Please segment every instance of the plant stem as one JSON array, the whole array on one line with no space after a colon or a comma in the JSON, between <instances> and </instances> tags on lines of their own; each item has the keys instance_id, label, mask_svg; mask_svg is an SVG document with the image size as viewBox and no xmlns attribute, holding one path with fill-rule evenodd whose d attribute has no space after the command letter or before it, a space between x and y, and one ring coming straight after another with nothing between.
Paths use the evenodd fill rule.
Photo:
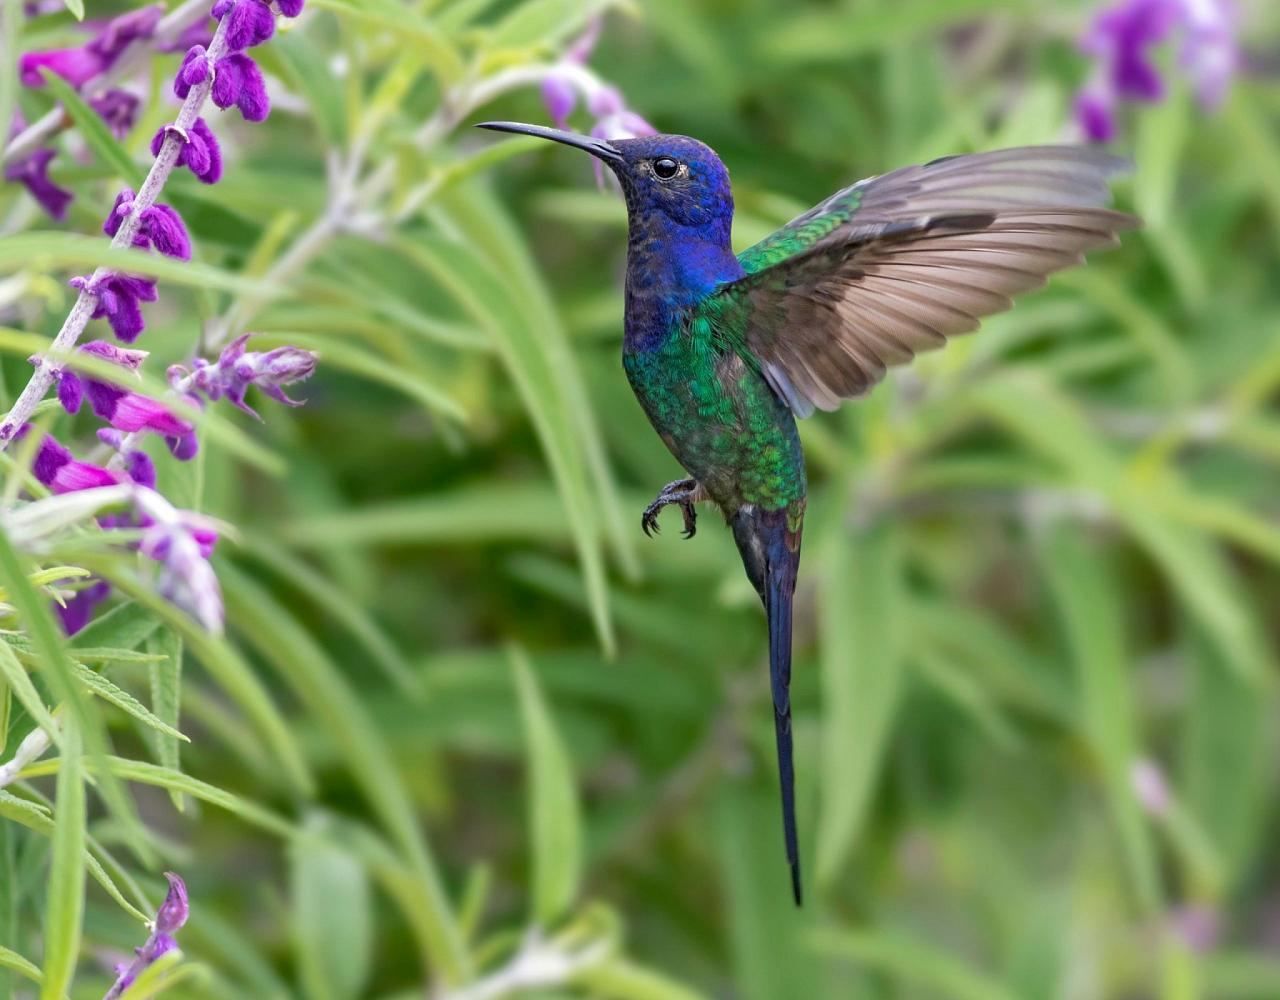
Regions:
<instances>
[{"instance_id":1,"label":"plant stem","mask_svg":"<svg viewBox=\"0 0 1280 1000\"><path fill-rule=\"evenodd\" d=\"M214 77L211 73L204 82L192 88L179 112L173 128L166 137L142 186L134 200L130 214L122 223L111 243L112 248L130 248L141 224L142 213L154 204L172 172L185 140L185 136L196 120L212 87ZM54 383L59 373L58 365L41 358L29 382L0 426L0 450L6 448ZM77 343L99 302L99 295L91 289L112 272L109 268L99 267L82 290L51 346L60 355L70 351ZM226 53L226 19L217 29L206 54L212 66Z\"/></svg>"}]
</instances>

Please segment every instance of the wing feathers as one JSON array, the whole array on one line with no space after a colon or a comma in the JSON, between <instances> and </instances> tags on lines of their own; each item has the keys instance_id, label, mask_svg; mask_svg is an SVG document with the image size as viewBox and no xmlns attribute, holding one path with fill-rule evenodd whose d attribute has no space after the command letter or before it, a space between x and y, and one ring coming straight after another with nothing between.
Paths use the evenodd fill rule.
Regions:
<instances>
[{"instance_id":1,"label":"wing feathers","mask_svg":"<svg viewBox=\"0 0 1280 1000\"><path fill-rule=\"evenodd\" d=\"M1117 233L1136 225L1134 217L1108 209L1110 177L1128 167L1125 160L1088 148L1049 146L1005 150L941 159L862 181L836 194L740 256L747 276L727 287L745 311L746 347L756 356L769 383L798 416L837 407L842 399L863 394L882 378L888 366L905 363L918 352L942 346L947 337L976 329L982 317L1011 308L1011 297L1042 285L1053 272L1082 263L1086 252L1118 243Z\"/></svg>"}]
</instances>

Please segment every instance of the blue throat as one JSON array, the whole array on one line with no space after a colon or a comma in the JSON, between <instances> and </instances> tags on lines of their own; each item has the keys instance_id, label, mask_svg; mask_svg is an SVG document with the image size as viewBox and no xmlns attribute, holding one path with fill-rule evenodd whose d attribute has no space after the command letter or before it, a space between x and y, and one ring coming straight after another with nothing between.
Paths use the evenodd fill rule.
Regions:
<instances>
[{"instance_id":1,"label":"blue throat","mask_svg":"<svg viewBox=\"0 0 1280 1000\"><path fill-rule=\"evenodd\" d=\"M635 351L656 350L673 331L672 319L674 314L701 301L723 284L741 278L745 272L730 247L728 218L698 227L681 226L663 218L648 217L638 221L633 215L630 226L627 267L625 350Z\"/></svg>"}]
</instances>

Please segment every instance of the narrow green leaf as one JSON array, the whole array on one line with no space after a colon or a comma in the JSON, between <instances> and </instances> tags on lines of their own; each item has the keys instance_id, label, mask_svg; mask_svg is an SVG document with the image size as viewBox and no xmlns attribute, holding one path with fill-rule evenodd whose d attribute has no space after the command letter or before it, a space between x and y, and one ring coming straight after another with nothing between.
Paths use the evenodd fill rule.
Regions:
<instances>
[{"instance_id":1,"label":"narrow green leaf","mask_svg":"<svg viewBox=\"0 0 1280 1000\"><path fill-rule=\"evenodd\" d=\"M0 946L0 967L14 970L39 985L42 978L39 968L16 952L6 947Z\"/></svg>"},{"instance_id":2,"label":"narrow green leaf","mask_svg":"<svg viewBox=\"0 0 1280 1000\"><path fill-rule=\"evenodd\" d=\"M171 729L171 733L159 735L153 741L158 764L175 771L181 771L177 731L179 722L183 660L183 639L172 627L164 627L147 639L147 649L164 656L165 660L150 664L149 675L152 709L156 717ZM183 799L179 794L171 793L172 802L180 812L183 808Z\"/></svg>"},{"instance_id":3,"label":"narrow green leaf","mask_svg":"<svg viewBox=\"0 0 1280 1000\"><path fill-rule=\"evenodd\" d=\"M108 743L96 706L82 696L77 682L75 665L68 655L63 639L44 598L28 581L23 562L4 531L0 530L0 583L5 587L27 630L35 651L40 657L51 689L68 713L68 729L76 730L76 737L95 759L106 755ZM99 789L99 793L120 823L131 847L145 863L150 863L152 856L146 833L126 792L118 782L108 776Z\"/></svg>"},{"instance_id":4,"label":"narrow green leaf","mask_svg":"<svg viewBox=\"0 0 1280 1000\"><path fill-rule=\"evenodd\" d=\"M885 520L855 536L837 511L820 536L818 551L824 580L820 589L822 691L823 697L821 804L817 835L817 883L824 888L834 885L859 837L869 807L903 688L905 658L903 654L904 606L900 544L896 530Z\"/></svg>"},{"instance_id":5,"label":"narrow green leaf","mask_svg":"<svg viewBox=\"0 0 1280 1000\"><path fill-rule=\"evenodd\" d=\"M79 953L84 908L86 831L86 800L80 732L73 726L68 726L63 734L57 789L50 871L45 900L43 972L40 1000L60 1000L70 989Z\"/></svg>"},{"instance_id":6,"label":"narrow green leaf","mask_svg":"<svg viewBox=\"0 0 1280 1000\"><path fill-rule=\"evenodd\" d=\"M593 995L607 996L616 1000L706 1000L707 995L672 979L660 971L640 965L621 956L590 967L577 977L577 982L592 991Z\"/></svg>"},{"instance_id":7,"label":"narrow green leaf","mask_svg":"<svg viewBox=\"0 0 1280 1000\"><path fill-rule=\"evenodd\" d=\"M290 851L295 953L306 995L312 1000L352 1000L361 995L371 969L375 929L369 888L362 865L350 854L323 838L324 818L316 816L305 828L312 834L293 842Z\"/></svg>"},{"instance_id":8,"label":"narrow green leaf","mask_svg":"<svg viewBox=\"0 0 1280 1000\"><path fill-rule=\"evenodd\" d=\"M72 13L78 21L83 21L85 15L83 0L62 0L68 11Z\"/></svg>"},{"instance_id":9,"label":"narrow green leaf","mask_svg":"<svg viewBox=\"0 0 1280 1000\"><path fill-rule=\"evenodd\" d=\"M509 653L524 726L529 773L527 790L532 864L532 920L548 929L567 911L577 896L582 864L582 838L580 809L572 764L528 659L519 647L511 647Z\"/></svg>"},{"instance_id":10,"label":"narrow green leaf","mask_svg":"<svg viewBox=\"0 0 1280 1000\"><path fill-rule=\"evenodd\" d=\"M0 677L3 677L12 693L37 725L56 740L60 740L60 731L50 711L46 706L22 664L8 643L0 642Z\"/></svg>"},{"instance_id":11,"label":"narrow green leaf","mask_svg":"<svg viewBox=\"0 0 1280 1000\"><path fill-rule=\"evenodd\" d=\"M119 708L140 722L169 738L189 742L189 738L162 720L129 693L104 676L86 667L82 664L73 661L77 681L90 691Z\"/></svg>"},{"instance_id":12,"label":"narrow green leaf","mask_svg":"<svg viewBox=\"0 0 1280 1000\"><path fill-rule=\"evenodd\" d=\"M1099 762L1136 897L1145 912L1154 913L1159 906L1160 894L1153 843L1132 786L1132 769L1139 759L1139 739L1124 636L1124 597L1103 557L1087 543L1076 526L1059 523L1044 534L1042 564L1074 660L1079 688L1082 733Z\"/></svg>"},{"instance_id":13,"label":"narrow green leaf","mask_svg":"<svg viewBox=\"0 0 1280 1000\"><path fill-rule=\"evenodd\" d=\"M122 180L135 190L141 187L145 174L114 136L101 116L93 110L74 88L63 78L46 66L41 71L48 87L62 104L64 109L74 122L81 136L103 164L113 168Z\"/></svg>"}]
</instances>

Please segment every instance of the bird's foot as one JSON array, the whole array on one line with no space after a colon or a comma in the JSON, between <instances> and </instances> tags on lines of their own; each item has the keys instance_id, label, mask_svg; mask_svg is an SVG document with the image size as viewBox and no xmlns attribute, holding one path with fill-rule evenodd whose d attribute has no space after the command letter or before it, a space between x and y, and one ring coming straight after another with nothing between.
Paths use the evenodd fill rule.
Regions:
<instances>
[{"instance_id":1,"label":"bird's foot","mask_svg":"<svg viewBox=\"0 0 1280 1000\"><path fill-rule=\"evenodd\" d=\"M645 510L642 516L642 529L648 537L659 532L658 515L663 508L669 505L680 505L682 512L685 538L692 538L696 532L696 515L693 504L699 500L706 498L698 483L693 478L673 482L664 487L655 499Z\"/></svg>"}]
</instances>

